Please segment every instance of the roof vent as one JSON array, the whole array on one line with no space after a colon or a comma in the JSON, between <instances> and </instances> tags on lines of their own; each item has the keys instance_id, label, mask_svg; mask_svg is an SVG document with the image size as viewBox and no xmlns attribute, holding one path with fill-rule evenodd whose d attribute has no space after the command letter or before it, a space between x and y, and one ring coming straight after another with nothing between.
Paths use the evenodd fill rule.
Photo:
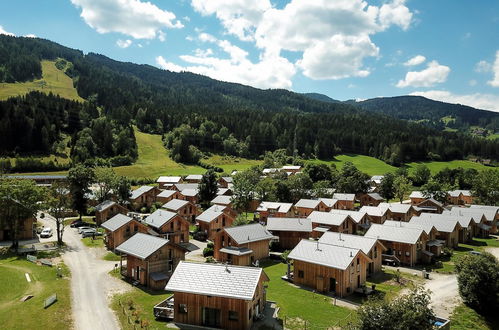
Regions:
<instances>
[{"instance_id":1,"label":"roof vent","mask_svg":"<svg viewBox=\"0 0 499 330\"><path fill-rule=\"evenodd\" d=\"M352 251L350 251L350 257L353 257Z\"/></svg>"}]
</instances>

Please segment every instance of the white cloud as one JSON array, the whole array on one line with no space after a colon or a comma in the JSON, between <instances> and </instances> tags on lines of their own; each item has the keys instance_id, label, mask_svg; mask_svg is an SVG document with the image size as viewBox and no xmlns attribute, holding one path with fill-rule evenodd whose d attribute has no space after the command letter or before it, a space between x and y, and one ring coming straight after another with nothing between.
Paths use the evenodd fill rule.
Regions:
<instances>
[{"instance_id":1,"label":"white cloud","mask_svg":"<svg viewBox=\"0 0 499 330\"><path fill-rule=\"evenodd\" d=\"M436 61L431 61L426 69L419 71L413 71L407 72L405 79L398 82L396 86L400 88L407 87L431 87L436 84L445 82L451 70L448 66L441 65Z\"/></svg>"},{"instance_id":2,"label":"white cloud","mask_svg":"<svg viewBox=\"0 0 499 330\"><path fill-rule=\"evenodd\" d=\"M371 41L370 36L395 25L407 30L413 20L413 14L405 5L405 0L394 0L388 1L380 7L368 5L364 0L292 0L281 9L272 6L269 0L246 1L242 0L191 0L194 9L204 15L215 15L221 22L227 33L237 36L241 41L253 41L261 51L260 57L279 58L282 50L298 52L303 57L295 63L305 75L313 79L339 79L349 77L363 77L369 75L369 69L363 67L363 60L367 57L375 57L379 55L379 48Z\"/></svg>"},{"instance_id":3,"label":"white cloud","mask_svg":"<svg viewBox=\"0 0 499 330\"><path fill-rule=\"evenodd\" d=\"M36 38L38 37L34 34L28 34L23 37L32 38Z\"/></svg>"},{"instance_id":4,"label":"white cloud","mask_svg":"<svg viewBox=\"0 0 499 330\"><path fill-rule=\"evenodd\" d=\"M494 74L494 78L486 83L493 87L499 87L499 49L496 53L496 58L494 63L491 69L492 69L493 72Z\"/></svg>"},{"instance_id":5,"label":"white cloud","mask_svg":"<svg viewBox=\"0 0 499 330\"><path fill-rule=\"evenodd\" d=\"M492 68L492 65L486 61L484 60L477 62L474 69L475 72L481 73L490 72Z\"/></svg>"},{"instance_id":6,"label":"white cloud","mask_svg":"<svg viewBox=\"0 0 499 330\"><path fill-rule=\"evenodd\" d=\"M162 32L164 31L159 30L158 33L158 39L162 42L164 42L166 39L166 33Z\"/></svg>"},{"instance_id":7,"label":"white cloud","mask_svg":"<svg viewBox=\"0 0 499 330\"><path fill-rule=\"evenodd\" d=\"M70 0L73 4L81 9L81 16L88 25L93 28L99 33L118 32L132 37L136 39L153 39L157 37L161 38L161 29L166 28L183 28L182 22L178 21L173 13L159 8L155 5L149 2L142 2L138 0Z\"/></svg>"},{"instance_id":8,"label":"white cloud","mask_svg":"<svg viewBox=\"0 0 499 330\"><path fill-rule=\"evenodd\" d=\"M210 34L206 33L203 32L198 35L199 40L203 42L215 42L218 40L215 37Z\"/></svg>"},{"instance_id":9,"label":"white cloud","mask_svg":"<svg viewBox=\"0 0 499 330\"><path fill-rule=\"evenodd\" d=\"M421 64L425 62L426 61L426 57L422 55L417 55L415 56L403 64L406 66L416 66Z\"/></svg>"},{"instance_id":10,"label":"white cloud","mask_svg":"<svg viewBox=\"0 0 499 330\"><path fill-rule=\"evenodd\" d=\"M132 40L128 39L126 40L122 40L120 39L116 41L116 45L121 48L127 48L132 45Z\"/></svg>"},{"instance_id":11,"label":"white cloud","mask_svg":"<svg viewBox=\"0 0 499 330\"><path fill-rule=\"evenodd\" d=\"M477 81L473 79L469 81L469 85L472 86L476 86L477 85Z\"/></svg>"},{"instance_id":12,"label":"white cloud","mask_svg":"<svg viewBox=\"0 0 499 330\"><path fill-rule=\"evenodd\" d=\"M471 106L476 108L481 109L489 110L499 112L499 95L485 94L479 93L459 95L460 94L454 94L448 91L438 90L431 90L429 91L419 91L411 93L411 95L417 95L426 97L434 100L451 103L460 104Z\"/></svg>"},{"instance_id":13,"label":"white cloud","mask_svg":"<svg viewBox=\"0 0 499 330\"><path fill-rule=\"evenodd\" d=\"M11 36L15 36L15 34L8 32L0 25L0 34Z\"/></svg>"},{"instance_id":14,"label":"white cloud","mask_svg":"<svg viewBox=\"0 0 499 330\"><path fill-rule=\"evenodd\" d=\"M166 60L159 55L156 59L156 63L164 69L177 72L184 71L188 71L208 76L212 78L224 81L246 84L261 88L291 88L291 78L295 75L296 71L295 66L286 59L282 57L278 57L270 55L263 55L258 62L254 63L248 59L248 53L244 50L232 44L226 40L216 40L216 45L230 58L221 58L212 56L213 51L209 50L208 51L196 50L194 55L181 55L179 58L188 64L185 66L180 66Z\"/></svg>"}]
</instances>

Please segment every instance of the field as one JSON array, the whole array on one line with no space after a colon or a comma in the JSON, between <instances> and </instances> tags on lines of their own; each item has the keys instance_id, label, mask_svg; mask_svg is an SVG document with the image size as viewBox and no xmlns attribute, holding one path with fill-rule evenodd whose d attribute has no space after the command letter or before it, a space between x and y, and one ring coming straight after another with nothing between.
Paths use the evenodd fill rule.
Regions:
<instances>
[{"instance_id":1,"label":"field","mask_svg":"<svg viewBox=\"0 0 499 330\"><path fill-rule=\"evenodd\" d=\"M452 329L459 330L464 330L473 329L480 330L499 329L499 318L492 316L487 318L479 314L475 311L467 306L463 304L456 307L456 308L450 318L451 324Z\"/></svg>"},{"instance_id":2,"label":"field","mask_svg":"<svg viewBox=\"0 0 499 330\"><path fill-rule=\"evenodd\" d=\"M489 167L475 162L464 160L454 160L447 162L439 162L435 161L429 162L419 162L415 163L415 162L407 164L410 174L418 165L422 164L427 165L433 175L436 173L447 167L451 169L460 167L465 168L472 168L477 170L481 170L490 169L494 167Z\"/></svg>"},{"instance_id":3,"label":"field","mask_svg":"<svg viewBox=\"0 0 499 330\"><path fill-rule=\"evenodd\" d=\"M316 163L334 164L339 170L345 162L351 162L361 171L366 173L370 175L380 175L384 174L388 172L394 172L397 168L390 165L378 159L371 157L362 155L351 154L347 154L343 155L338 155L335 160L328 161L318 160L313 160L309 162Z\"/></svg>"},{"instance_id":4,"label":"field","mask_svg":"<svg viewBox=\"0 0 499 330\"><path fill-rule=\"evenodd\" d=\"M13 96L23 95L33 91L39 91L47 93L52 92L53 94L57 94L64 98L80 101L85 101L80 97L79 97L76 90L73 86L73 80L62 71L56 68L54 61L41 60L42 68L42 79L35 80L30 82L16 83L0 83L0 100L3 100Z\"/></svg>"},{"instance_id":5,"label":"field","mask_svg":"<svg viewBox=\"0 0 499 330\"><path fill-rule=\"evenodd\" d=\"M0 258L0 304L0 324L3 329L67 329L71 328L71 312L69 278L57 278L55 267L39 266L25 260L12 257ZM45 310L43 304L44 300L54 293L57 294L58 301ZM19 299L29 294L33 295L34 297L24 302ZM28 283L25 277L25 273L29 274L32 282Z\"/></svg>"}]
</instances>

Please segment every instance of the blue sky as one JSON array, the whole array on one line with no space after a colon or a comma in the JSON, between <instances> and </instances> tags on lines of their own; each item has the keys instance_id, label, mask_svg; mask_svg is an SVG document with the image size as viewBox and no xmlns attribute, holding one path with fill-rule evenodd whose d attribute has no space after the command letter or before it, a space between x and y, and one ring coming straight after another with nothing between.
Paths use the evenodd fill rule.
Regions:
<instances>
[{"instance_id":1,"label":"blue sky","mask_svg":"<svg viewBox=\"0 0 499 330\"><path fill-rule=\"evenodd\" d=\"M173 71L192 71L222 80L242 83L261 88L284 88L299 92L318 92L340 100L412 94L423 95L433 99L499 111L499 0L470 1L458 0L364 0L152 0L148 2L139 0L17 0L0 2L0 33L8 33L20 36L33 35L88 52L96 52L118 60L149 64Z\"/></svg>"}]
</instances>

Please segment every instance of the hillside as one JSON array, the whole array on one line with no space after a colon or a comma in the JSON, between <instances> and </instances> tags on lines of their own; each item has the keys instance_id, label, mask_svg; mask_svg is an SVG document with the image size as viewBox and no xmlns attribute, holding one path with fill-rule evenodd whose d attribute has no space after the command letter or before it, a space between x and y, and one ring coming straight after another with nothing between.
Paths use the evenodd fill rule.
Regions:
<instances>
[{"instance_id":1,"label":"hillside","mask_svg":"<svg viewBox=\"0 0 499 330\"><path fill-rule=\"evenodd\" d=\"M189 72L176 73L163 70L147 65L119 62L98 54L91 53L84 56L81 51L70 49L47 40L0 35L0 52L24 58L31 64L18 73L16 66L0 56L0 64L5 74L0 77L5 82L32 83L38 79L37 61L55 61L62 58L69 63L65 70L64 79L70 78L80 97L90 101L91 107L97 107L99 112L81 113L65 125L77 123L70 142L73 159L113 158L113 164L129 164L137 159L133 138L132 122L141 132L164 135L172 158L179 162L196 163L203 153L224 154L236 157L257 159L267 151L283 149L290 155L296 153L305 158L314 157L329 159L340 153L369 155L394 165L417 161L462 159L471 155L481 158L499 159L499 141L479 139L457 132L444 132L422 125L359 109L349 104L318 101L304 95L284 90L263 90L238 84L222 82ZM61 139L56 129L44 145L45 151L52 147L52 143ZM45 100L38 112L49 111L50 102L61 102L57 100ZM15 100L9 105L21 113L24 107ZM24 150L10 146L5 152L24 152ZM49 123L40 122L40 130ZM23 128L14 126L10 130L17 131ZM0 134L4 134L0 125Z\"/></svg>"},{"instance_id":2,"label":"hillside","mask_svg":"<svg viewBox=\"0 0 499 330\"><path fill-rule=\"evenodd\" d=\"M333 99L326 95L318 93L303 93L301 94L311 99L320 101L324 102L333 103L342 103L341 101Z\"/></svg>"}]
</instances>

